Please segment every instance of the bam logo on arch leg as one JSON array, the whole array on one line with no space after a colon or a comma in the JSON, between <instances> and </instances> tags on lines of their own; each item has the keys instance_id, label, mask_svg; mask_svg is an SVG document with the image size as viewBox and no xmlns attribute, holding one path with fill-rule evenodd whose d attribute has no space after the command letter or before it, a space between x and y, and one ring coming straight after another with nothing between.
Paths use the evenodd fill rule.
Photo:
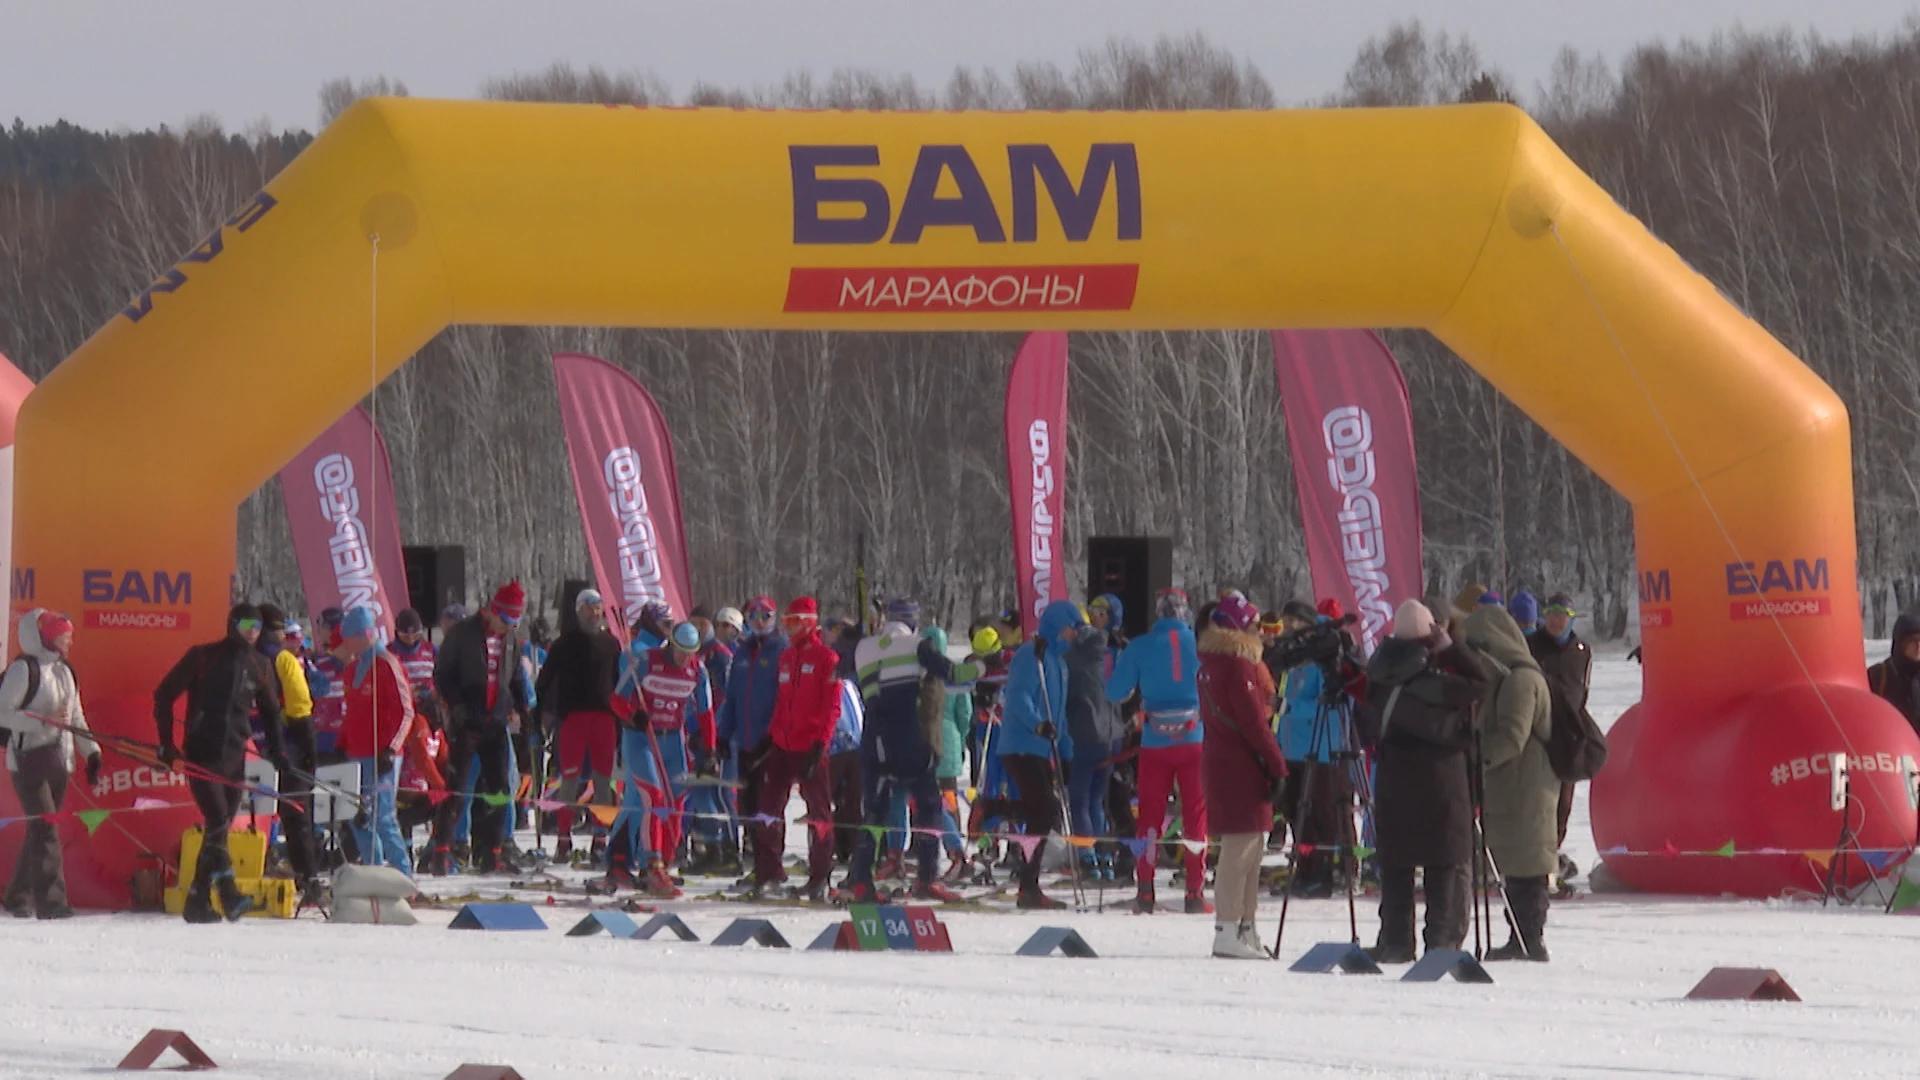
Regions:
<instances>
[{"instance_id":1,"label":"bam logo on arch leg","mask_svg":"<svg viewBox=\"0 0 1920 1080\"><path fill-rule=\"evenodd\" d=\"M1762 563L1749 562L1729 563L1726 567L1727 594L1734 600L1730 605L1730 618L1738 620L1826 616L1832 614L1831 582L1827 558L1772 560Z\"/></svg>"},{"instance_id":2,"label":"bam logo on arch leg","mask_svg":"<svg viewBox=\"0 0 1920 1080\"><path fill-rule=\"evenodd\" d=\"M82 571L82 602L88 605L112 605L108 607L87 607L82 623L89 629L184 630L191 626L189 607L193 604L191 572L90 569Z\"/></svg>"}]
</instances>

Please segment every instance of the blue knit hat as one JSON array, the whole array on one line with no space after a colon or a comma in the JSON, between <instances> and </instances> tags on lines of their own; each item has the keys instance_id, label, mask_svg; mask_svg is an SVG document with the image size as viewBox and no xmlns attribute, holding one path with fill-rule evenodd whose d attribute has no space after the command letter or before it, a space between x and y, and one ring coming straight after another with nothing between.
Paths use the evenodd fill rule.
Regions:
<instances>
[{"instance_id":1,"label":"blue knit hat","mask_svg":"<svg viewBox=\"0 0 1920 1080\"><path fill-rule=\"evenodd\" d=\"M1530 591L1523 589L1514 595L1508 605L1509 613L1520 626L1525 627L1537 625L1539 617L1539 608L1537 600Z\"/></svg>"},{"instance_id":2,"label":"blue knit hat","mask_svg":"<svg viewBox=\"0 0 1920 1080\"><path fill-rule=\"evenodd\" d=\"M369 607L363 606L356 606L345 614L341 627L342 637L362 637L371 635L375 625L375 618Z\"/></svg>"},{"instance_id":3,"label":"blue knit hat","mask_svg":"<svg viewBox=\"0 0 1920 1080\"><path fill-rule=\"evenodd\" d=\"M919 602L908 596L903 595L894 597L886 603L886 617L891 621L902 623L910 628L917 629L921 613Z\"/></svg>"}]
</instances>

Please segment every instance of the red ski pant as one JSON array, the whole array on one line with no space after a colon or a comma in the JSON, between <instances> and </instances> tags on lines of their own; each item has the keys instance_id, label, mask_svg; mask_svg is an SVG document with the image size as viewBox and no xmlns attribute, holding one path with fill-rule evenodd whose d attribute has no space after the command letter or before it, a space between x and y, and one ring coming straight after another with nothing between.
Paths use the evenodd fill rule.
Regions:
<instances>
[{"instance_id":1,"label":"red ski pant","mask_svg":"<svg viewBox=\"0 0 1920 1080\"><path fill-rule=\"evenodd\" d=\"M1138 800L1137 837L1156 840L1164 836L1169 815L1168 800L1176 788L1180 798L1182 835L1184 840L1204 842L1208 837L1207 805L1201 778L1201 744L1194 744L1142 749L1138 756ZM1201 892L1205 882L1205 850L1186 852L1186 887L1189 892ZM1136 863L1136 881L1144 886L1153 882L1158 843L1150 844Z\"/></svg>"},{"instance_id":2,"label":"red ski pant","mask_svg":"<svg viewBox=\"0 0 1920 1080\"><path fill-rule=\"evenodd\" d=\"M794 784L798 783L805 806L804 823L808 829L809 884L824 884L828 880L834 861L833 810L830 797L830 771L824 747L811 752L787 750L776 745L768 753L758 794L760 799L758 813L773 820L761 824L755 847L755 879L762 884L773 884L783 877L782 857L784 853L787 803Z\"/></svg>"},{"instance_id":3,"label":"red ski pant","mask_svg":"<svg viewBox=\"0 0 1920 1080\"><path fill-rule=\"evenodd\" d=\"M570 838L575 816L573 804L579 797L584 782L591 779L595 805L615 806L615 795L612 780L616 768L617 720L611 712L588 711L571 713L564 717L559 729L558 764L561 783L555 798L566 805L555 813L557 831L561 836Z\"/></svg>"}]
</instances>

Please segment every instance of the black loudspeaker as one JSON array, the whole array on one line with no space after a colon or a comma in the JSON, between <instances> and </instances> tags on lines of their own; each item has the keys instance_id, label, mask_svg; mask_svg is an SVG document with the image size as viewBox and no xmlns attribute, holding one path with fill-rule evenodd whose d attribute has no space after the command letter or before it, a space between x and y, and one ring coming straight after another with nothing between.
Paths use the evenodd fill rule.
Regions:
<instances>
[{"instance_id":1,"label":"black loudspeaker","mask_svg":"<svg viewBox=\"0 0 1920 1080\"><path fill-rule=\"evenodd\" d=\"M467 591L464 548L460 546L408 546L403 548L403 559L407 578L409 605L420 614L425 625L431 628L437 626L439 614L450 603L464 603Z\"/></svg>"},{"instance_id":2,"label":"black loudspeaker","mask_svg":"<svg viewBox=\"0 0 1920 1080\"><path fill-rule=\"evenodd\" d=\"M1090 599L1107 592L1119 597L1124 607L1122 628L1129 637L1143 635L1153 623L1152 605L1155 596L1172 585L1172 539L1163 537L1092 537L1087 542L1088 574L1088 594Z\"/></svg>"},{"instance_id":3,"label":"black loudspeaker","mask_svg":"<svg viewBox=\"0 0 1920 1080\"><path fill-rule=\"evenodd\" d=\"M558 622L558 632L562 634L571 632L578 627L576 607L576 600L581 592L593 587L589 581L578 579L566 579L563 583L559 599Z\"/></svg>"}]
</instances>

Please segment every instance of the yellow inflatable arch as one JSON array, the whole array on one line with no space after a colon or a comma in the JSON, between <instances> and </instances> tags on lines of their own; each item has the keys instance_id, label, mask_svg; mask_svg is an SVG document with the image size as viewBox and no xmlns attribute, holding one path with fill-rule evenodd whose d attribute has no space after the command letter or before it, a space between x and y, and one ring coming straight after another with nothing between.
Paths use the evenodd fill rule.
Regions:
<instances>
[{"instance_id":1,"label":"yellow inflatable arch","mask_svg":"<svg viewBox=\"0 0 1920 1080\"><path fill-rule=\"evenodd\" d=\"M1615 728L1613 759L1594 792L1595 834L1617 874L1649 889L1767 893L1811 878L1802 851L1832 842L1825 761L1849 752L1869 846L1906 843L1915 830L1896 762L1920 749L1910 729L1864 691L1846 411L1834 392L1585 177L1521 111L1499 105L1416 110L1201 113L887 113L649 109L369 99L340 116L303 155L49 376L19 417L15 601L78 612L77 662L101 727L150 740L151 688L185 645L221 635L234 560L236 504L441 329L453 323L919 330L1414 326L1430 329L1634 504L1643 599L1645 702ZM102 795L112 807L179 779L114 759ZM89 853L102 895L124 897L124 853L102 829ZM156 844L182 816L140 814ZM1673 857L1731 842L1734 860Z\"/></svg>"}]
</instances>

